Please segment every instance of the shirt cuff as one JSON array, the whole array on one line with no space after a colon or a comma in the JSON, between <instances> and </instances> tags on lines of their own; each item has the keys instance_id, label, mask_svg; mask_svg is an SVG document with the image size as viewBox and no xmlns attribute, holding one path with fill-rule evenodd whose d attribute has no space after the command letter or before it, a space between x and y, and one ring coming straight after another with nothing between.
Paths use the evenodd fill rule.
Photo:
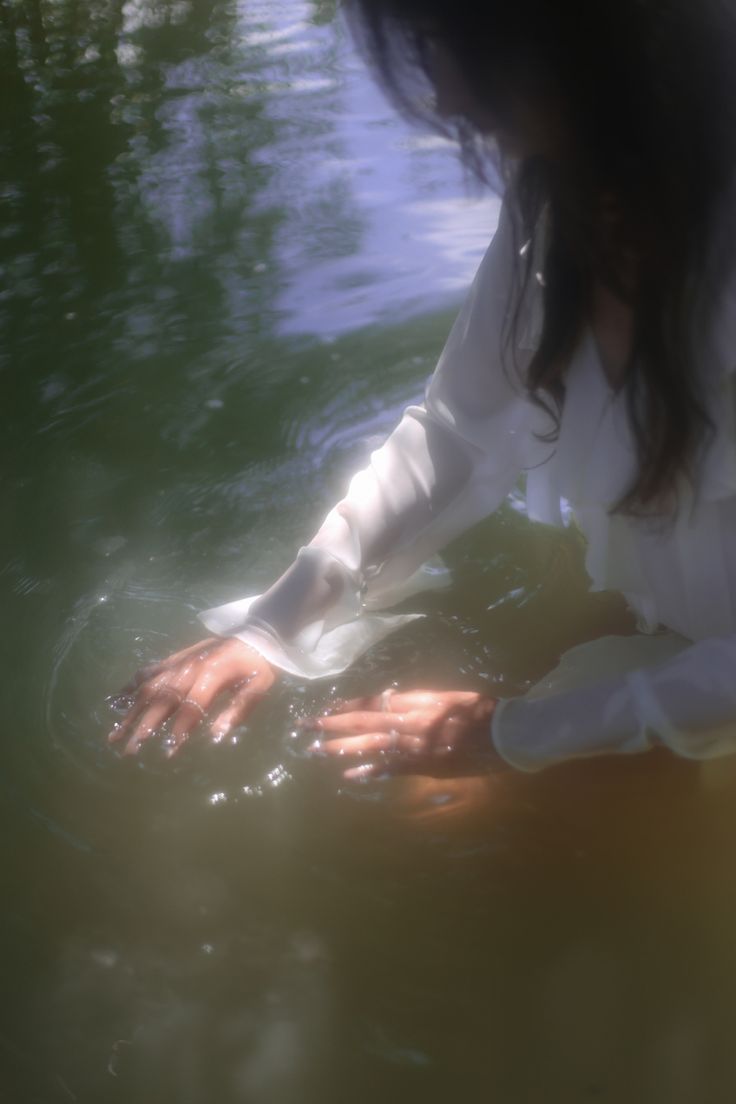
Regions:
<instances>
[{"instance_id":1,"label":"shirt cuff","mask_svg":"<svg viewBox=\"0 0 736 1104\"><path fill-rule=\"evenodd\" d=\"M520 754L519 748L514 749L514 726L512 716L514 707L524 706L523 699L498 699L491 721L490 732L491 743L498 754L511 768L529 773L537 772L547 765L546 761Z\"/></svg>"}]
</instances>

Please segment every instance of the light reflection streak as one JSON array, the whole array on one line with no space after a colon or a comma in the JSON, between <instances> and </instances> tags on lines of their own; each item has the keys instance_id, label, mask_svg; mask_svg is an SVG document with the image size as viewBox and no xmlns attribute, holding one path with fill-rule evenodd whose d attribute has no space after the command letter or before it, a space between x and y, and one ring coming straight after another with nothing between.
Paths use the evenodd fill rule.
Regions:
<instances>
[{"instance_id":1,"label":"light reflection streak","mask_svg":"<svg viewBox=\"0 0 736 1104\"><path fill-rule=\"evenodd\" d=\"M263 797L268 790L274 790L293 780L293 776L281 762L266 772L260 782L240 786L237 791L230 791L222 790L213 792L208 795L207 804L214 807L237 804L241 798L251 799Z\"/></svg>"},{"instance_id":2,"label":"light reflection streak","mask_svg":"<svg viewBox=\"0 0 736 1104\"><path fill-rule=\"evenodd\" d=\"M267 301L273 326L282 333L340 334L376 321L430 310L459 295L468 284L496 225L498 199L469 197L452 145L437 136L416 133L395 117L354 52L340 21L316 24L307 0L236 2L225 52L218 48L159 63L149 45L151 29L184 23L193 10L188 4L130 0L124 5L114 47L125 89L111 100L110 118L127 144L107 171L121 214L133 204L158 234L161 259L173 264L204 256L233 324L240 332L245 304L249 316ZM254 215L270 228L255 248L269 251L269 281L254 282ZM212 228L225 211L232 224L227 253L213 249ZM99 63L100 49L93 40L79 54L86 66ZM120 231L126 253L143 248L131 229Z\"/></svg>"},{"instance_id":3,"label":"light reflection streak","mask_svg":"<svg viewBox=\"0 0 736 1104\"><path fill-rule=\"evenodd\" d=\"M271 88L289 91L283 103L279 95L266 102L267 113L276 125L276 141L261 153L271 172L267 193L286 215L276 240L281 283L278 301L282 332L338 334L386 316L427 311L466 288L496 226L499 200L469 198L450 143L430 135L417 135L394 117L338 26L316 28L308 23L309 8L304 2L285 5L256 4L241 7L242 41L264 47L263 76ZM285 9L302 17L271 32L267 26L284 18ZM319 208L322 203L329 214L325 224ZM309 93L304 106L296 98Z\"/></svg>"}]
</instances>

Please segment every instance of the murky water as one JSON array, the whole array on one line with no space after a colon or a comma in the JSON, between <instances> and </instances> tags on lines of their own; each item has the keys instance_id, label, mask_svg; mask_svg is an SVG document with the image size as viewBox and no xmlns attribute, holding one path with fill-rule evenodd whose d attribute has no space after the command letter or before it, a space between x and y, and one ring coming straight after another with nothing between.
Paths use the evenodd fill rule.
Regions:
<instances>
[{"instance_id":1,"label":"murky water","mask_svg":"<svg viewBox=\"0 0 736 1104\"><path fill-rule=\"evenodd\" d=\"M576 536L531 528L513 502L447 553L458 580L453 590L414 602L429 618L381 645L332 686L286 679L235 746L214 750L202 743L168 766L152 746L138 764L120 763L103 740L113 718L105 700L139 663L197 638L196 610L264 586L311 531L355 467L419 391L497 218L497 201L468 194L451 151L397 123L362 71L329 2L105 0L5 2L0 7L3 82L0 355L6 393L1 564L4 761L0 784L3 865L0 1100L21 1104L65 1102L309 1104L313 1101L667 1102L731 1102L736 1086L731 1027L736 1006L736 887L730 855L734 829L729 772L658 760L559 769L535 778L399 780L346 789L335 772L307 758L293 721L339 695L402 682L523 689L573 643L622 622L616 602L587 594Z\"/></svg>"}]
</instances>

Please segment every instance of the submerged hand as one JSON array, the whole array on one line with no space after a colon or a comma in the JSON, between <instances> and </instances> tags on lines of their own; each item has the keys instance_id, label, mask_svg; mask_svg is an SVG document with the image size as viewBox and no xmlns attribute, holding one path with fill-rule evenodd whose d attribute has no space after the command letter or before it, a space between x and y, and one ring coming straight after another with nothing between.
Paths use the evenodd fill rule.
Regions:
<instances>
[{"instance_id":1,"label":"submerged hand","mask_svg":"<svg viewBox=\"0 0 736 1104\"><path fill-rule=\"evenodd\" d=\"M171 722L167 744L167 758L175 755L223 692L230 695L227 703L210 723L211 737L218 743L237 725L243 722L276 680L277 672L263 657L237 638L211 637L172 655L163 661L143 667L120 693L133 698L125 719L108 735L111 743L125 742L122 754L135 755L146 740L157 733L167 721Z\"/></svg>"},{"instance_id":2,"label":"submerged hand","mask_svg":"<svg viewBox=\"0 0 736 1104\"><path fill-rule=\"evenodd\" d=\"M310 725L329 739L319 738L311 749L332 756L364 758L368 761L345 770L344 778L359 779L386 771L428 773L466 766L474 760L487 766L506 765L492 746L490 724L496 700L474 692L417 690L406 692L389 689L375 696L346 702L334 713L309 721Z\"/></svg>"}]
</instances>

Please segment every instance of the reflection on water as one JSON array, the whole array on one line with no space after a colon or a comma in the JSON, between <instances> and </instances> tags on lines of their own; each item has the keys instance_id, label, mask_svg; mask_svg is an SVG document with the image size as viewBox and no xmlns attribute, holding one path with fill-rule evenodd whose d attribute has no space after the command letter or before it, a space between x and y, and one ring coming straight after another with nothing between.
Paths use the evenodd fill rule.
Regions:
<instances>
[{"instance_id":1,"label":"reflection on water","mask_svg":"<svg viewBox=\"0 0 736 1104\"><path fill-rule=\"evenodd\" d=\"M79 322L75 299L89 289L113 291L118 338L136 346L137 357L213 332L240 337L245 327L331 334L371 322L385 314L430 307L464 288L495 225L497 200L469 200L450 151L433 141L419 140L395 119L349 49L344 29L318 6L296 0L263 3L94 3L82 29L72 3L15 5L4 26L6 69L12 88L4 185L5 239L14 242L7 269L8 300L32 312L54 313L56 325Z\"/></svg>"},{"instance_id":2,"label":"reflection on water","mask_svg":"<svg viewBox=\"0 0 736 1104\"><path fill-rule=\"evenodd\" d=\"M203 734L174 767L152 746L138 763L120 763L103 740L116 715L107 702L135 667L195 637L197 609L266 585L329 506L349 473L418 393L497 217L497 200L468 198L450 150L398 123L359 67L330 2L205 0L32 0L0 4L2 79L0 358L11 415L2 438L5 520L0 533L5 739L0 795L3 884L0 1101L279 1104L397 1099L724 1104L736 1083L730 1035L734 988L731 778L720 763L703 770L666 760L560 769L539 777L380 781L348 788L328 765L308 759L296 722L334 700L399 680L521 689L553 664L562 650L603 630L628 631L621 608L606 595L587 595L577 535L531 530L515 501L447 553L458 580L452 591L416 599L427 620L377 647L340 680L303 686L290 678L228 747L211 748Z\"/></svg>"}]
</instances>

